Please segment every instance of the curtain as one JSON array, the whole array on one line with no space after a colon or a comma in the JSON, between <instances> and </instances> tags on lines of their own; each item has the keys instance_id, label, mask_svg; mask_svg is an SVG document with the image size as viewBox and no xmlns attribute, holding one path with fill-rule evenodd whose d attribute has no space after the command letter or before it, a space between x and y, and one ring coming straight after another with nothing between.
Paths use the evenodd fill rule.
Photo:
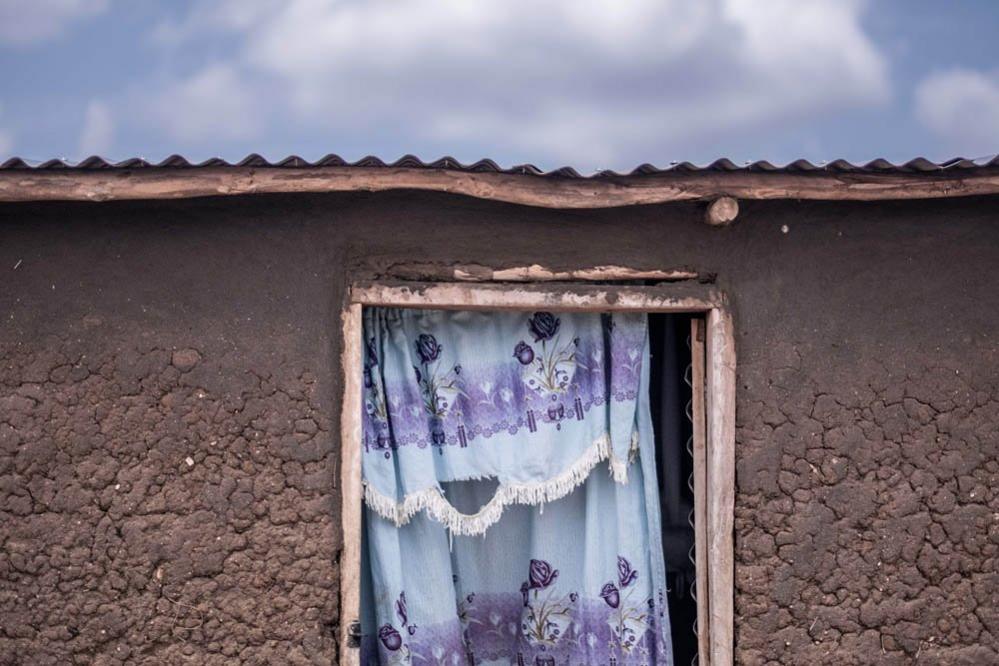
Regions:
<instances>
[{"instance_id":1,"label":"curtain","mask_svg":"<svg viewBox=\"0 0 999 666\"><path fill-rule=\"evenodd\" d=\"M649 406L649 350L647 316L638 314L479 312L369 308L364 312L364 398L362 470L365 506L362 552L362 664L672 664L653 432Z\"/></svg>"}]
</instances>

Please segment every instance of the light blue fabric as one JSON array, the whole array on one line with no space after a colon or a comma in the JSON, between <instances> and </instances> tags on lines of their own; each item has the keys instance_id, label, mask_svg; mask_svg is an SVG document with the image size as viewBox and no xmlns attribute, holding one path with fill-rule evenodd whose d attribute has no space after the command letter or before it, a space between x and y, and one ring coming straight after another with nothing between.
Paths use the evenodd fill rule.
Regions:
<instances>
[{"instance_id":1,"label":"light blue fabric","mask_svg":"<svg viewBox=\"0 0 999 666\"><path fill-rule=\"evenodd\" d=\"M366 347L363 476L365 487L365 535L362 580L363 664L672 664L652 429L648 401L649 348L646 316L633 314L485 312L367 309L363 323Z\"/></svg>"}]
</instances>

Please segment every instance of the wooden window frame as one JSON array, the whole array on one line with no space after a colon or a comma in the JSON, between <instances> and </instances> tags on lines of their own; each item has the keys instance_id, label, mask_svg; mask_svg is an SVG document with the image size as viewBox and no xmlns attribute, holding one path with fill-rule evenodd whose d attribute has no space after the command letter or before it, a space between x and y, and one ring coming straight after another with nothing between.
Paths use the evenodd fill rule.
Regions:
<instances>
[{"instance_id":1,"label":"wooden window frame","mask_svg":"<svg viewBox=\"0 0 999 666\"><path fill-rule=\"evenodd\" d=\"M650 286L561 283L508 284L488 283L384 283L352 284L342 315L342 350L343 392L341 423L341 513L343 548L340 563L340 611L339 664L359 665L361 651L354 645L350 627L359 619L362 511L361 460L362 394L362 308L375 306L470 310L629 311L697 314L691 332L694 431L695 545L697 568L699 654L701 666L733 664L734 630L734 544L736 356L732 316L725 294L710 286L680 282ZM698 376L703 377L703 392L697 388Z\"/></svg>"}]
</instances>

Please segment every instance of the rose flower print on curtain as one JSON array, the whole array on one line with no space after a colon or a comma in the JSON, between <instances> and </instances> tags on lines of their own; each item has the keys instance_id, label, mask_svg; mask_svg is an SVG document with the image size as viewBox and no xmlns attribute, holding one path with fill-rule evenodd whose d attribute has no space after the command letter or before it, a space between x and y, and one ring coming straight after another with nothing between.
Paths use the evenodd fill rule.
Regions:
<instances>
[{"instance_id":1,"label":"rose flower print on curtain","mask_svg":"<svg viewBox=\"0 0 999 666\"><path fill-rule=\"evenodd\" d=\"M645 314L518 312L470 312L369 308L364 312L364 398L362 467L365 507L362 579L362 664L672 664L653 436L649 405L649 342Z\"/></svg>"}]
</instances>

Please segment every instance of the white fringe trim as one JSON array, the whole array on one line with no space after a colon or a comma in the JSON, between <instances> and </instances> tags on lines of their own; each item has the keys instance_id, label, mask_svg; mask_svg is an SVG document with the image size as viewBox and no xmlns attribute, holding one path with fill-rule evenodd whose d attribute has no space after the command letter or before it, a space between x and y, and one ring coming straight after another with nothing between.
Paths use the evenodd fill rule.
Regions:
<instances>
[{"instance_id":1,"label":"white fringe trim","mask_svg":"<svg viewBox=\"0 0 999 666\"><path fill-rule=\"evenodd\" d=\"M500 486L490 501L474 514L463 514L450 504L439 486L407 495L400 503L381 493L364 481L364 499L368 507L397 526L406 525L418 511L426 511L427 516L448 528L452 534L469 536L482 534L500 519L505 507L512 504L540 505L563 498L584 482L594 467L604 460L609 460L609 471L614 481L623 484L627 483L628 470L638 446L637 431L633 435L627 461L622 461L613 456L608 435L599 437L571 467L551 479L541 482Z\"/></svg>"}]
</instances>

